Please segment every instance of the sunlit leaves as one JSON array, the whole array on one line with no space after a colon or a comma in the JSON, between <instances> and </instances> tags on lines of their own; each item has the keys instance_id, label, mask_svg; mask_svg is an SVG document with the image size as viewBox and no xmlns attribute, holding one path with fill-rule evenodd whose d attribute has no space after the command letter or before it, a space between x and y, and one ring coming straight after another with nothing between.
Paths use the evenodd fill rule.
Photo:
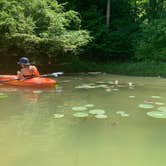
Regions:
<instances>
[{"instance_id":1,"label":"sunlit leaves","mask_svg":"<svg viewBox=\"0 0 166 166\"><path fill-rule=\"evenodd\" d=\"M19 1L13 0L10 1L4 0L0 2L0 36L3 36L4 39L3 44L7 48L11 46L16 48L21 51L29 52L33 54L36 49L37 48L46 54L50 56L54 56L58 54L58 52L65 52L69 51L74 52L78 52L79 48L87 44L91 39L91 38L88 32L80 29L81 25L81 21L78 13L72 10L65 11L64 6L60 4L56 1L48 0L24 0L26 1L17 0ZM26 45L22 45L22 41ZM5 43L6 39L8 41ZM45 47L42 46L45 45ZM44 48L47 47L47 49Z\"/></svg>"}]
</instances>

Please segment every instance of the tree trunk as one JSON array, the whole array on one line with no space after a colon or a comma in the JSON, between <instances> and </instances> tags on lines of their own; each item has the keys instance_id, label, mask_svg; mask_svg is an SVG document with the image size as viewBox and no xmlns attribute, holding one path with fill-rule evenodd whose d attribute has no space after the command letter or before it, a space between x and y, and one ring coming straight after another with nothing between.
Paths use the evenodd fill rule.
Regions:
<instances>
[{"instance_id":1,"label":"tree trunk","mask_svg":"<svg viewBox=\"0 0 166 166\"><path fill-rule=\"evenodd\" d=\"M163 16L162 15L164 4L164 0L158 0L158 4L157 7L158 5L157 10L159 14L159 16Z\"/></svg>"},{"instance_id":2,"label":"tree trunk","mask_svg":"<svg viewBox=\"0 0 166 166\"><path fill-rule=\"evenodd\" d=\"M110 10L111 0L107 0L107 5L106 18L106 24L108 28L110 25Z\"/></svg>"}]
</instances>

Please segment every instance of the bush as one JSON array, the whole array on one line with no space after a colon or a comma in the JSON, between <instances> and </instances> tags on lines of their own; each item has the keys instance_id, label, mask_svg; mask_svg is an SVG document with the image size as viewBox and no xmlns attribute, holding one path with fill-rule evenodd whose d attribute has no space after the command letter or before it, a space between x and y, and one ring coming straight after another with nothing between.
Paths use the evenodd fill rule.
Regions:
<instances>
[{"instance_id":1,"label":"bush","mask_svg":"<svg viewBox=\"0 0 166 166\"><path fill-rule=\"evenodd\" d=\"M1 39L0 44L0 52L7 52L20 54L35 55L49 57L56 57L69 52L76 54L80 51L81 47L87 44L91 39L88 31L82 30L80 29L81 25L81 21L79 17L77 12L73 11L74 10L65 11L64 7L55 0L54 1L50 0L0 0L0 35Z\"/></svg>"},{"instance_id":2,"label":"bush","mask_svg":"<svg viewBox=\"0 0 166 166\"><path fill-rule=\"evenodd\" d=\"M137 60L144 61L165 61L166 59L166 22L166 18L161 18L163 19L157 19L155 20L151 23L147 24L143 24L141 27L142 31L139 35L139 37L137 41L136 40L135 49L136 53L135 56Z\"/></svg>"}]
</instances>

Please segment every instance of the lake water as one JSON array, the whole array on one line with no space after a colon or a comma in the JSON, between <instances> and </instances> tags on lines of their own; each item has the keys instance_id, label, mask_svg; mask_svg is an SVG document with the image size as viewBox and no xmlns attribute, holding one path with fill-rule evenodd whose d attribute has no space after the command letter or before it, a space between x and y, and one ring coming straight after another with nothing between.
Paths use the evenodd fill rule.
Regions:
<instances>
[{"instance_id":1,"label":"lake water","mask_svg":"<svg viewBox=\"0 0 166 166\"><path fill-rule=\"evenodd\" d=\"M0 86L0 164L3 166L68 166L150 166L165 166L166 160L165 156L166 152L166 119L162 118L155 118L147 115L147 112L156 111L162 106L163 110L166 106L166 79L160 78L131 77L103 74L94 75L92 74L88 75L84 75L62 76L57 78L58 86L54 89L33 89L8 87ZM104 118L97 118L88 112L95 109L105 110ZM79 118L72 115L79 112L90 116ZM141 108L139 104L146 104L154 107L152 108Z\"/></svg>"}]
</instances>

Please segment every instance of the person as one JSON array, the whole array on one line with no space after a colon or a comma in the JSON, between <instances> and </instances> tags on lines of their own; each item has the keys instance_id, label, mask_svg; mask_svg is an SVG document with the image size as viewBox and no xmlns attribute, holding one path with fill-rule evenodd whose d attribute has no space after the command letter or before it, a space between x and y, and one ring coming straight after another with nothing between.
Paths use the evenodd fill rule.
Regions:
<instances>
[{"instance_id":1,"label":"person","mask_svg":"<svg viewBox=\"0 0 166 166\"><path fill-rule=\"evenodd\" d=\"M17 75L18 79L26 79L35 77L39 77L40 75L38 69L37 70L36 66L30 64L30 62L28 58L26 57L21 57L19 60L18 64L21 66L21 70L19 71L17 71Z\"/></svg>"}]
</instances>

